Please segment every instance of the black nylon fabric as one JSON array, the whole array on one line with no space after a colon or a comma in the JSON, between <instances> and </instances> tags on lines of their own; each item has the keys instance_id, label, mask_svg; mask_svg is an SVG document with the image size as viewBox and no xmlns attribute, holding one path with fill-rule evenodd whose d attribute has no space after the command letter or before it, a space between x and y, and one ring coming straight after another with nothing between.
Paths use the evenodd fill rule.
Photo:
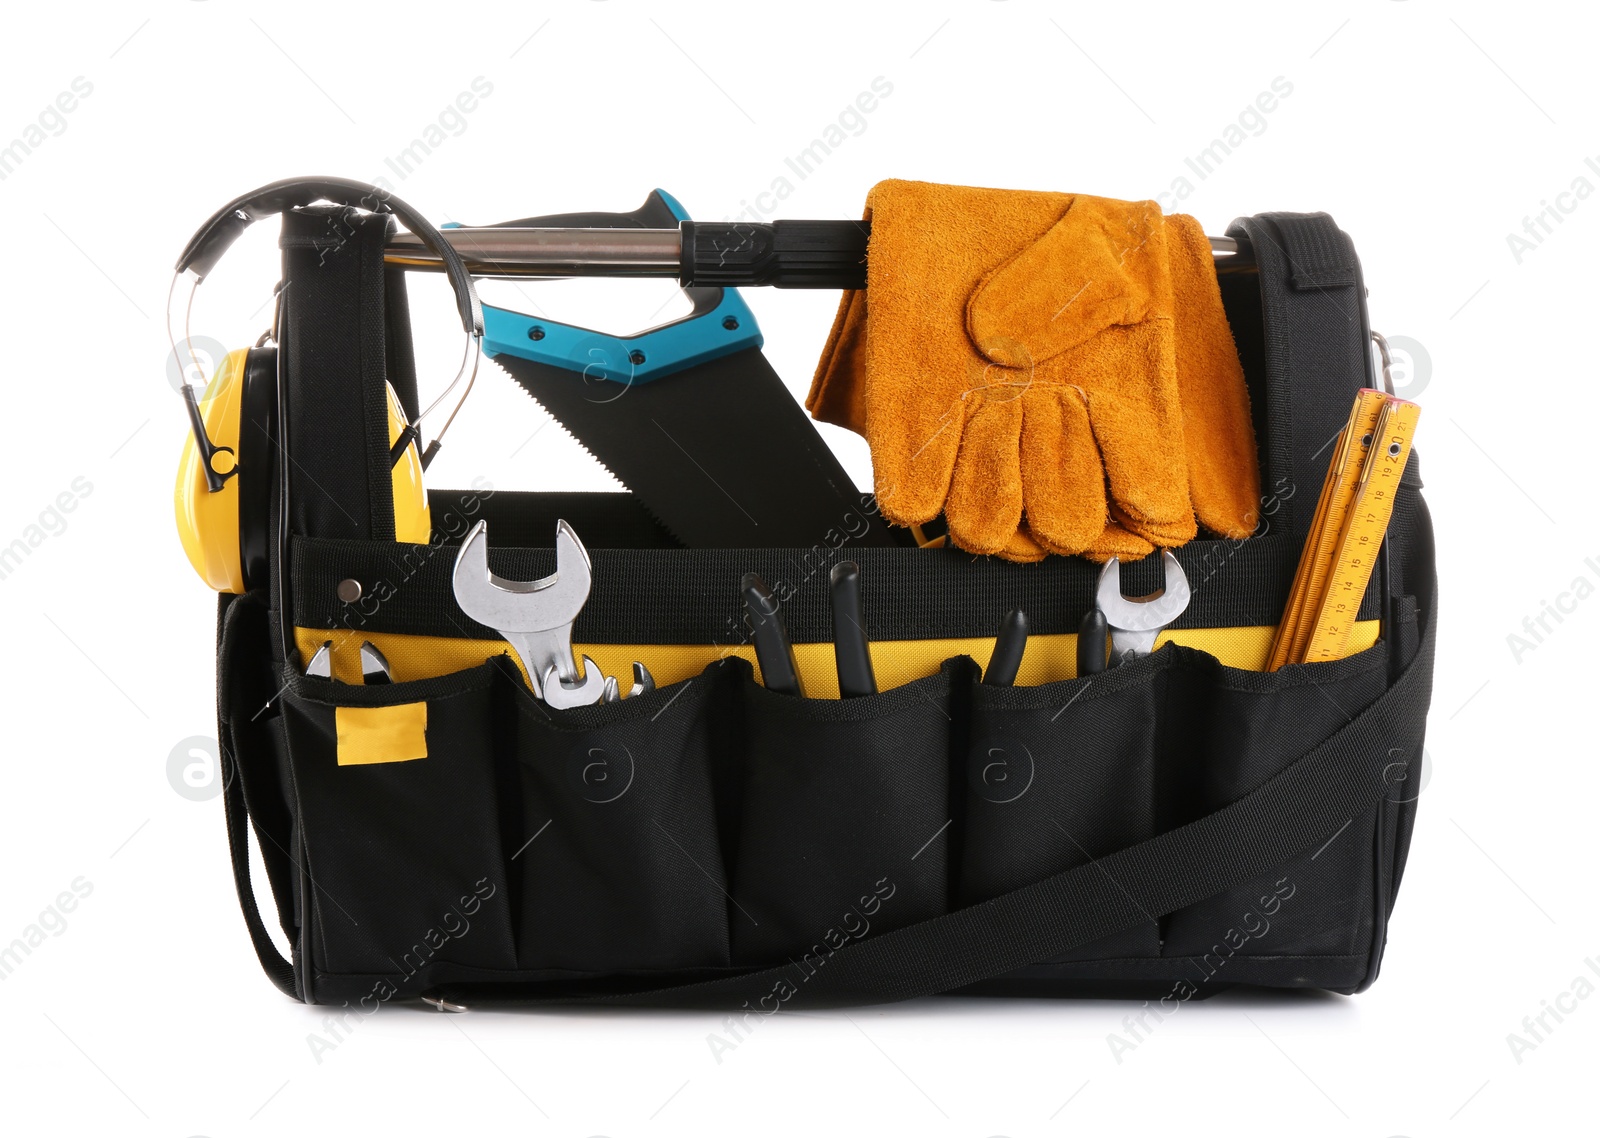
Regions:
<instances>
[{"instance_id":1,"label":"black nylon fabric","mask_svg":"<svg viewBox=\"0 0 1600 1138\"><path fill-rule=\"evenodd\" d=\"M1359 267L1352 244L1347 235L1338 230L1326 214L1301 216L1271 215L1276 220L1290 268L1290 283L1296 290L1354 287L1359 281Z\"/></svg>"},{"instance_id":2,"label":"black nylon fabric","mask_svg":"<svg viewBox=\"0 0 1600 1138\"><path fill-rule=\"evenodd\" d=\"M300 809L307 874L312 883L317 955L324 968L342 972L378 971L398 965L414 973L427 963L447 960L475 967L515 968L511 890L504 873L507 852L465 835L500 833L513 793L491 737L497 727L492 664L465 672L446 691L405 682L372 687L364 706L377 709L425 703L428 759L338 766L337 708L349 705L336 682L295 676L280 700ZM470 920L470 935L448 936ZM449 840L430 839L428 835L452 835Z\"/></svg>"},{"instance_id":3,"label":"black nylon fabric","mask_svg":"<svg viewBox=\"0 0 1600 1138\"><path fill-rule=\"evenodd\" d=\"M511 862L519 904L518 968L537 971L623 971L727 966L729 959L729 893L723 818L738 790L726 733L737 716L737 672L714 669L663 694L649 693L629 700L636 708L573 709L581 714L550 716L527 692L514 668L501 666L502 698L508 706L506 752L518 771L520 817L509 845L520 851Z\"/></svg>"},{"instance_id":4,"label":"black nylon fabric","mask_svg":"<svg viewBox=\"0 0 1600 1138\"><path fill-rule=\"evenodd\" d=\"M970 687L958 751L963 798L953 813L957 827L952 835L959 903L976 904L1152 837L1160 830L1163 796L1158 793L1158 776L1175 764L1181 737L1197 728L1171 714L1176 701L1186 704L1194 673L1186 664L1158 670L1145 665L1118 668L1086 682L1064 681L1029 687ZM1052 960L1150 959L1161 954L1159 921L1153 917Z\"/></svg>"},{"instance_id":5,"label":"black nylon fabric","mask_svg":"<svg viewBox=\"0 0 1600 1138\"><path fill-rule=\"evenodd\" d=\"M387 427L383 250L395 222L388 214L363 214L340 207L307 207L284 214L282 238L284 273L280 350L287 416L283 425L289 456L290 521L292 532L391 542L395 535Z\"/></svg>"},{"instance_id":6,"label":"black nylon fabric","mask_svg":"<svg viewBox=\"0 0 1600 1138\"><path fill-rule=\"evenodd\" d=\"M1333 668L1294 664L1275 673L1206 674L1216 665L1203 657L1192 664L1185 705L1169 714L1199 745L1180 748L1160 774L1161 802L1169 809L1161 828L1188 822L1241 798L1276 775L1283 767L1283 756L1305 753L1383 695L1389 679L1388 643L1336 662ZM1244 953L1310 957L1352 955L1365 951L1377 918L1372 846L1377 822L1376 810L1370 810L1313 856L1298 857L1272 869L1268 880L1257 880L1171 914L1164 922L1163 955L1202 955L1213 947L1218 931L1253 905L1281 875L1290 882L1290 902L1271 914L1273 932L1239 948Z\"/></svg>"},{"instance_id":7,"label":"black nylon fabric","mask_svg":"<svg viewBox=\"0 0 1600 1138\"><path fill-rule=\"evenodd\" d=\"M1248 882L1323 842L1385 798L1391 748L1420 745L1429 700L1436 625L1429 621L1416 658L1392 687L1339 731L1247 796L1204 818L989 901L850 944L832 953L820 969L790 963L756 972L652 990L595 993L577 989L513 996L503 987L448 986L430 994L456 1003L488 998L497 1004L596 1003L685 1008L758 1006L774 1012L785 1005L815 1007L894 1002L958 989L1054 956Z\"/></svg>"},{"instance_id":8,"label":"black nylon fabric","mask_svg":"<svg viewBox=\"0 0 1600 1138\"><path fill-rule=\"evenodd\" d=\"M1310 529L1335 438L1349 415L1351 403L1360 387L1373 386L1365 305L1359 267L1348 239L1326 214L1268 213L1234 221L1227 233L1249 240L1258 265L1262 307L1263 374L1261 388L1252 392L1253 400L1266 402L1265 437L1257 437L1263 456L1263 488L1282 499L1284 526L1274 528L1286 533L1297 552Z\"/></svg>"},{"instance_id":9,"label":"black nylon fabric","mask_svg":"<svg viewBox=\"0 0 1600 1138\"><path fill-rule=\"evenodd\" d=\"M950 910L950 765L947 761L956 696L976 675L970 660L958 657L933 676L873 695L841 700L803 700L768 692L741 668L744 731L730 917L734 963L766 963L798 951L817 950L819 939L853 913L875 930L897 928Z\"/></svg>"}]
</instances>

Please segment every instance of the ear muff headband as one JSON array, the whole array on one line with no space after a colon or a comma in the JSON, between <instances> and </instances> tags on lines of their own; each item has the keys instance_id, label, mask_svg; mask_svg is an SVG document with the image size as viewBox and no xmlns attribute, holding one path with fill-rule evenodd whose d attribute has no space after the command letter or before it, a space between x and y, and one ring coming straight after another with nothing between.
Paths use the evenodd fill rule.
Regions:
<instances>
[{"instance_id":1,"label":"ear muff headband","mask_svg":"<svg viewBox=\"0 0 1600 1138\"><path fill-rule=\"evenodd\" d=\"M275 428L282 412L276 347L258 347L229 355L201 400L188 382L183 389L194 435L181 460L177 492L178 525L187 555L202 578L216 590L237 593L265 583L270 537L267 531L272 487L266 473L280 466L273 459ZM483 329L481 309L473 282L456 251L430 223L404 202L373 186L342 179L285 179L234 199L211 216L191 238L175 266L174 287L182 275L191 281L189 306L200 284L242 232L257 220L321 201L395 216L440 259L450 280L468 341L461 368L443 393L418 417L418 421L444 402L465 376L470 377L456 409L471 391ZM389 428L398 540L425 543L431 529L421 475L429 454L418 459L416 424L408 424L391 387L389 391ZM286 494L285 471L277 468L278 482ZM184 344L190 340L185 312ZM241 469L249 471L242 479L232 477ZM171 332L171 298L169 294L168 325Z\"/></svg>"},{"instance_id":2,"label":"ear muff headband","mask_svg":"<svg viewBox=\"0 0 1600 1138\"><path fill-rule=\"evenodd\" d=\"M395 448L396 461L406 445L419 438L418 425L442 405L465 379L467 385L422 460L425 467L475 382L484 327L481 306L471 277L452 245L418 211L387 191L365 183L339 178L296 178L270 183L232 200L211 216L190 239L177 262L167 309L168 334L176 359L179 341L172 331L172 301L180 277L192 282L184 318L183 344L190 345L189 315L198 287L237 238L254 222L297 207L323 201L395 216L440 260L454 292L459 315L468 337L460 368L445 390L407 426L403 442ZM193 386L186 383L182 389L195 442L203 457L202 468L210 493L219 492L238 464L207 436Z\"/></svg>"},{"instance_id":3,"label":"ear muff headband","mask_svg":"<svg viewBox=\"0 0 1600 1138\"><path fill-rule=\"evenodd\" d=\"M270 183L234 199L211 216L189 240L175 267L176 274L193 273L196 283L204 279L234 242L253 222L322 200L374 212L387 212L392 214L441 261L453 290L465 332L480 339L483 333L482 311L473 282L458 253L436 228L405 202L384 190L358 181L335 178L293 178Z\"/></svg>"}]
</instances>

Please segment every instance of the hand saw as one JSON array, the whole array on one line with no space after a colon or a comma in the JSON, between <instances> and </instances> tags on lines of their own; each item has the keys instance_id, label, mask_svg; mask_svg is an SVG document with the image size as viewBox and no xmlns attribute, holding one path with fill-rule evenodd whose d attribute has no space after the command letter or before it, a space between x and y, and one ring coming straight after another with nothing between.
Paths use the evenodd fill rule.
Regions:
<instances>
[{"instance_id":1,"label":"hand saw","mask_svg":"<svg viewBox=\"0 0 1600 1138\"><path fill-rule=\"evenodd\" d=\"M762 337L751 310L731 287L695 286L684 289L693 307L687 317L631 335L619 336L485 305L483 350L553 416L681 542L689 547L736 548L901 544L862 492L858 490L762 353ZM658 189L633 213L570 214L507 222L505 228L571 228L615 231L623 242L628 232L675 227L688 216L671 196Z\"/></svg>"}]
</instances>

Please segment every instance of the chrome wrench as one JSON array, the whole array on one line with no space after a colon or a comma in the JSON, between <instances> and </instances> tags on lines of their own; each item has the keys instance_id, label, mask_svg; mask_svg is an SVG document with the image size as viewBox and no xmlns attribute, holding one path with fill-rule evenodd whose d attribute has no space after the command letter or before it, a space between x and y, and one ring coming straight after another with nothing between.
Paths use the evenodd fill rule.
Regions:
<instances>
[{"instance_id":1,"label":"chrome wrench","mask_svg":"<svg viewBox=\"0 0 1600 1138\"><path fill-rule=\"evenodd\" d=\"M1186 610L1191 595L1187 578L1174 555L1169 551L1163 551L1162 560L1165 577L1164 588L1143 597L1131 598L1123 595L1120 584L1120 561L1114 557L1105 562L1099 577L1096 599L1097 606L1104 615L1111 635L1111 665L1115 666L1150 654L1160 632Z\"/></svg>"},{"instance_id":2,"label":"chrome wrench","mask_svg":"<svg viewBox=\"0 0 1600 1138\"><path fill-rule=\"evenodd\" d=\"M528 675L533 693L553 708L562 709L600 702L609 681L592 660L585 655L581 678L572 648L572 628L589 595L592 579L589 556L571 526L563 520L556 525L556 572L542 579L524 582L500 578L489 570L487 559L487 523L481 520L470 530L456 558L451 584L457 604L468 617L494 630L515 650Z\"/></svg>"}]
</instances>

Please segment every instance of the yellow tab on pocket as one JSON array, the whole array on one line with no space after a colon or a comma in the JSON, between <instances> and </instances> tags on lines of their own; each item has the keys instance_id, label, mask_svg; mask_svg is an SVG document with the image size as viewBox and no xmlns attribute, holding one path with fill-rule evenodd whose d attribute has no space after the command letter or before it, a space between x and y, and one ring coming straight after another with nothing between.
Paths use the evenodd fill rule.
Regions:
<instances>
[{"instance_id":1,"label":"yellow tab on pocket","mask_svg":"<svg viewBox=\"0 0 1600 1138\"><path fill-rule=\"evenodd\" d=\"M354 765L399 762L427 757L426 731L427 723L427 703L418 702L386 707L339 707L335 709L338 765Z\"/></svg>"}]
</instances>

